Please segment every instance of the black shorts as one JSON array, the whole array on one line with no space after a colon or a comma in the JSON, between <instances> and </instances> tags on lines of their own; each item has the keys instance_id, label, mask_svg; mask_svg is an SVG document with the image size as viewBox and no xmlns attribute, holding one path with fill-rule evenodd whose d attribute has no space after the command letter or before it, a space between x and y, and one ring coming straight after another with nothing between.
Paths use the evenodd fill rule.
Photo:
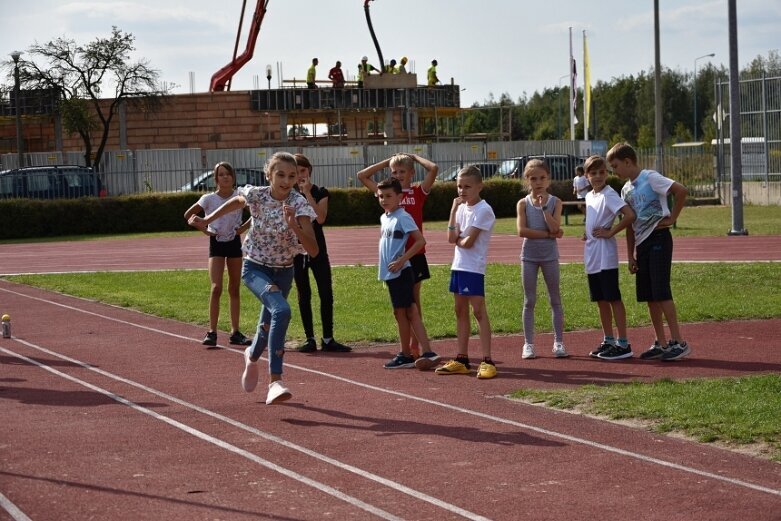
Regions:
<instances>
[{"instance_id":1,"label":"black shorts","mask_svg":"<svg viewBox=\"0 0 781 521\"><path fill-rule=\"evenodd\" d=\"M672 300L671 283L671 271L673 248L673 241L669 227L656 230L636 248L637 254L636 293L638 302L652 302Z\"/></svg>"},{"instance_id":2,"label":"black shorts","mask_svg":"<svg viewBox=\"0 0 781 521\"><path fill-rule=\"evenodd\" d=\"M430 273L429 268L425 254L421 253L414 256L410 259L411 266L413 271L414 282L417 283L430 278Z\"/></svg>"},{"instance_id":3,"label":"black shorts","mask_svg":"<svg viewBox=\"0 0 781 521\"><path fill-rule=\"evenodd\" d=\"M588 275L588 279L590 298L592 302L606 301L609 302L622 301L619 285L619 272L617 268L602 271Z\"/></svg>"},{"instance_id":4,"label":"black shorts","mask_svg":"<svg viewBox=\"0 0 781 521\"><path fill-rule=\"evenodd\" d=\"M224 242L217 241L216 237L212 236L210 238L209 251L209 257L241 258L242 256L241 241L240 236L236 235L233 240Z\"/></svg>"},{"instance_id":5,"label":"black shorts","mask_svg":"<svg viewBox=\"0 0 781 521\"><path fill-rule=\"evenodd\" d=\"M390 295L392 307L395 309L404 308L409 308L414 302L414 296L413 291L414 283L413 273L411 268L404 268L400 273L399 277L385 281Z\"/></svg>"}]
</instances>

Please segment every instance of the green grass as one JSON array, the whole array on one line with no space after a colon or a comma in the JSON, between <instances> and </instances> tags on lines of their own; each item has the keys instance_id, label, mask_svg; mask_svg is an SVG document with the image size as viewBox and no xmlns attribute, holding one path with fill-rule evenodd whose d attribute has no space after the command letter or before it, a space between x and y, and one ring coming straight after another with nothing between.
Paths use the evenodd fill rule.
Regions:
<instances>
[{"instance_id":1,"label":"green grass","mask_svg":"<svg viewBox=\"0 0 781 521\"><path fill-rule=\"evenodd\" d=\"M731 446L751 446L753 452L781 462L781 375L769 375L735 378L703 379L680 381L663 380L649 384L638 383L614 384L604 386L586 385L574 390L542 391L523 389L512 393L510 397L563 409L573 409L586 414L617 420L640 421L659 433L680 432L701 442L721 442Z\"/></svg>"}]
</instances>

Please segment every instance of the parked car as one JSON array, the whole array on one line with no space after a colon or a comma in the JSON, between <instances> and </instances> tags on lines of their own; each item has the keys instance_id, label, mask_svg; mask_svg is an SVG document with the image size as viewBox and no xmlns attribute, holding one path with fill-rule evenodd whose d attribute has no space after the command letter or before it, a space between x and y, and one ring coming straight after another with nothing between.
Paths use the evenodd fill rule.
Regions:
<instances>
[{"instance_id":1,"label":"parked car","mask_svg":"<svg viewBox=\"0 0 781 521\"><path fill-rule=\"evenodd\" d=\"M573 155L565 154L541 154L537 155L527 155L508 159L502 162L495 175L500 175L505 178L521 178L525 167L528 162L533 159L540 159L546 162L550 168L552 180L569 180L573 178L575 174L575 168L579 165L583 163L583 160Z\"/></svg>"},{"instance_id":2,"label":"parked car","mask_svg":"<svg viewBox=\"0 0 781 521\"><path fill-rule=\"evenodd\" d=\"M264 186L268 184L266 179L265 172L261 169L240 167L235 169L237 187L248 185L259 186ZM192 181L181 187L178 191L191 191L202 192L213 191L217 188L212 170L204 172Z\"/></svg>"},{"instance_id":3,"label":"parked car","mask_svg":"<svg viewBox=\"0 0 781 521\"><path fill-rule=\"evenodd\" d=\"M99 176L92 168L72 165L49 165L19 168L0 172L0 198L23 198L44 199L73 198L85 196L106 196L107 192Z\"/></svg>"},{"instance_id":4,"label":"parked car","mask_svg":"<svg viewBox=\"0 0 781 521\"><path fill-rule=\"evenodd\" d=\"M476 166L482 173L484 178L494 176L500 164L493 162L472 162L470 163L456 164L439 173L437 176L437 181L455 181L458 173L463 167L472 166Z\"/></svg>"}]
</instances>

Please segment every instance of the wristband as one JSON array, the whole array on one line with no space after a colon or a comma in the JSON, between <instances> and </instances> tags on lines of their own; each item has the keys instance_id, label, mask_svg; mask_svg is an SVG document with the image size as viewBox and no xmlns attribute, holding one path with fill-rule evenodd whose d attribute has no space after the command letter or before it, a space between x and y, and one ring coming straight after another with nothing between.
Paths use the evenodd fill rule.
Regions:
<instances>
[{"instance_id":1,"label":"wristband","mask_svg":"<svg viewBox=\"0 0 781 521\"><path fill-rule=\"evenodd\" d=\"M448 226L447 229L450 230L454 230L457 228L454 226Z\"/></svg>"}]
</instances>

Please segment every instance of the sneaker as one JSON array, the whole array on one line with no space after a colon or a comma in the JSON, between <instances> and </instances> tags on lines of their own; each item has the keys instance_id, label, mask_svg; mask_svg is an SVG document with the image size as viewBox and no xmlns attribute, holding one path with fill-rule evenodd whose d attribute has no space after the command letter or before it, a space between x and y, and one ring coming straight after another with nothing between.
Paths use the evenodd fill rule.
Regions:
<instances>
[{"instance_id":1,"label":"sneaker","mask_svg":"<svg viewBox=\"0 0 781 521\"><path fill-rule=\"evenodd\" d=\"M384 365L384 368L388 369L392 369L409 368L415 367L415 360L412 356L406 355L402 353L398 353L393 359Z\"/></svg>"},{"instance_id":2,"label":"sneaker","mask_svg":"<svg viewBox=\"0 0 781 521\"><path fill-rule=\"evenodd\" d=\"M477 379L490 379L496 377L497 373L496 367L492 364L484 361L480 363L480 365L477 374Z\"/></svg>"},{"instance_id":3,"label":"sneaker","mask_svg":"<svg viewBox=\"0 0 781 521\"><path fill-rule=\"evenodd\" d=\"M423 354L415 360L415 367L421 371L433 369L437 365L437 361L442 357L431 351L423 353Z\"/></svg>"},{"instance_id":4,"label":"sneaker","mask_svg":"<svg viewBox=\"0 0 781 521\"><path fill-rule=\"evenodd\" d=\"M243 389L247 392L251 392L257 387L259 370L257 361L253 362L250 358L251 345L245 349L244 354L245 369L244 370L241 381Z\"/></svg>"},{"instance_id":5,"label":"sneaker","mask_svg":"<svg viewBox=\"0 0 781 521\"><path fill-rule=\"evenodd\" d=\"M608 342L602 342L599 346L590 352L589 351L589 356L593 358L598 358L600 354L601 353L606 351L610 348L614 346L615 345Z\"/></svg>"},{"instance_id":6,"label":"sneaker","mask_svg":"<svg viewBox=\"0 0 781 521\"><path fill-rule=\"evenodd\" d=\"M554 342L552 350L554 357L559 358L564 358L569 356L562 342Z\"/></svg>"},{"instance_id":7,"label":"sneaker","mask_svg":"<svg viewBox=\"0 0 781 521\"><path fill-rule=\"evenodd\" d=\"M662 357L666 350L666 349L659 344L656 340L653 345L646 351L640 354L639 358L642 360L649 360L658 359Z\"/></svg>"},{"instance_id":8,"label":"sneaker","mask_svg":"<svg viewBox=\"0 0 781 521\"><path fill-rule=\"evenodd\" d=\"M619 345L609 345L609 348L603 351L598 354L597 358L604 360L619 360L629 358L633 356L631 345L628 344L625 348Z\"/></svg>"},{"instance_id":9,"label":"sneaker","mask_svg":"<svg viewBox=\"0 0 781 521\"><path fill-rule=\"evenodd\" d=\"M533 344L524 343L523 347L522 356L523 359L531 359L536 358L535 349Z\"/></svg>"},{"instance_id":10,"label":"sneaker","mask_svg":"<svg viewBox=\"0 0 781 521\"><path fill-rule=\"evenodd\" d=\"M434 373L441 375L464 374L470 374L471 370L471 366L467 363L463 363L456 360L451 360L444 365L436 369Z\"/></svg>"},{"instance_id":11,"label":"sneaker","mask_svg":"<svg viewBox=\"0 0 781 521\"><path fill-rule=\"evenodd\" d=\"M229 343L235 345L240 345L247 346L251 345L253 339L249 339L239 331L235 331L229 338Z\"/></svg>"},{"instance_id":12,"label":"sneaker","mask_svg":"<svg viewBox=\"0 0 781 521\"><path fill-rule=\"evenodd\" d=\"M288 400L293 396L289 389L285 386L280 379L269 384L269 388L266 401L267 405L277 404Z\"/></svg>"},{"instance_id":13,"label":"sneaker","mask_svg":"<svg viewBox=\"0 0 781 521\"><path fill-rule=\"evenodd\" d=\"M664 361L671 361L681 359L687 356L691 353L691 349L686 342L681 343L677 342L669 341L667 348L660 358Z\"/></svg>"},{"instance_id":14,"label":"sneaker","mask_svg":"<svg viewBox=\"0 0 781 521\"><path fill-rule=\"evenodd\" d=\"M202 342L202 345L213 347L217 346L217 335L216 331L211 331L207 332Z\"/></svg>"},{"instance_id":15,"label":"sneaker","mask_svg":"<svg viewBox=\"0 0 781 521\"><path fill-rule=\"evenodd\" d=\"M314 338L308 338L305 342L299 345L295 350L299 352L308 353L317 351L317 346L316 342Z\"/></svg>"},{"instance_id":16,"label":"sneaker","mask_svg":"<svg viewBox=\"0 0 781 521\"><path fill-rule=\"evenodd\" d=\"M338 342L332 338L329 342L321 341L321 350L325 352L351 352L352 348L348 346L342 344Z\"/></svg>"}]
</instances>

